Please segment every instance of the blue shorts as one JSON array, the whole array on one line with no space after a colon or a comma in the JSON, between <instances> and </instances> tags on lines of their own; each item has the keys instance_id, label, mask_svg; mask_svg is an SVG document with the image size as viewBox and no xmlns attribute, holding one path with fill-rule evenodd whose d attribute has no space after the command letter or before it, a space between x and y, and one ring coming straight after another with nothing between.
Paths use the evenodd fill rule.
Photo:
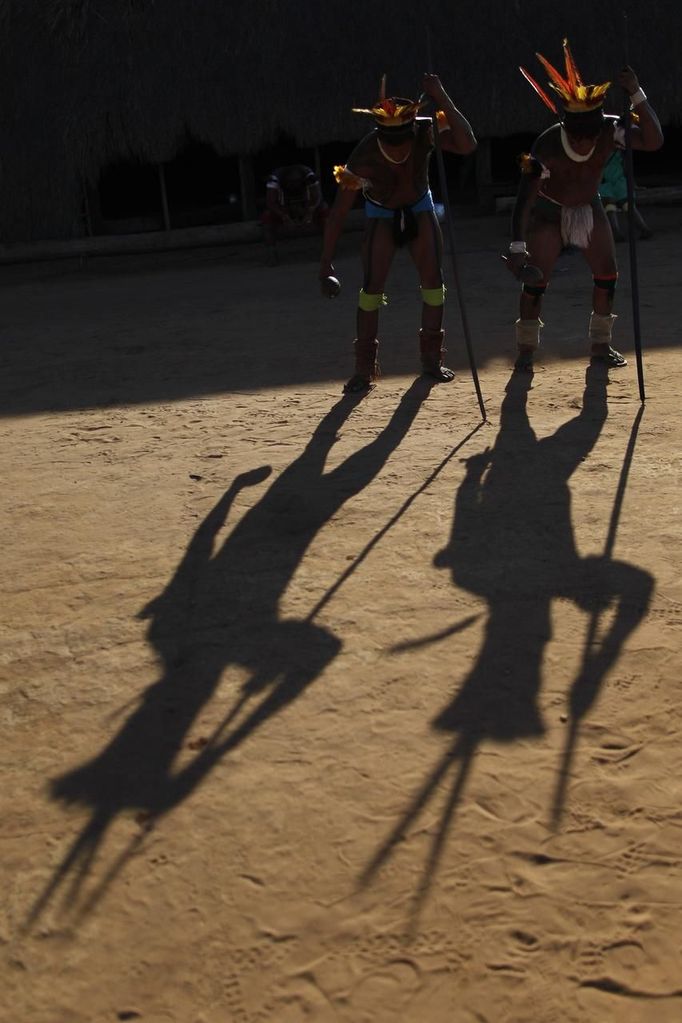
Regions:
<instances>
[{"instance_id":1,"label":"blue shorts","mask_svg":"<svg viewBox=\"0 0 682 1023\"><path fill-rule=\"evenodd\" d=\"M392 219L398 210L385 207L378 204L370 199L366 198L365 203L365 212L367 217L377 219ZM423 196L413 204L407 208L414 214L422 212L434 211L434 205L431 190L427 189Z\"/></svg>"}]
</instances>

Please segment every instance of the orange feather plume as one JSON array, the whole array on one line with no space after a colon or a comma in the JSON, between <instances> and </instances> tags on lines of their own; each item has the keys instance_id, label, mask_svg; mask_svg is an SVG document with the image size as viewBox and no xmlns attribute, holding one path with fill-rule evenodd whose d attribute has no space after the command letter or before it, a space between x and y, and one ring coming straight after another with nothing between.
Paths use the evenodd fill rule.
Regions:
<instances>
[{"instance_id":1,"label":"orange feather plume","mask_svg":"<svg viewBox=\"0 0 682 1023\"><path fill-rule=\"evenodd\" d=\"M601 106L611 83L607 82L597 85L584 85L567 40L563 39L563 46L566 74L565 78L549 61L538 52L536 56L550 77L549 85L559 96L567 111L572 112L585 112L594 110ZM556 108L543 91L525 69L521 68L521 71L547 106L557 112Z\"/></svg>"},{"instance_id":2,"label":"orange feather plume","mask_svg":"<svg viewBox=\"0 0 682 1023\"><path fill-rule=\"evenodd\" d=\"M581 77L576 64L573 58L567 39L563 39L563 46L567 78L572 92L576 94L578 87L583 85Z\"/></svg>"},{"instance_id":3,"label":"orange feather plume","mask_svg":"<svg viewBox=\"0 0 682 1023\"><path fill-rule=\"evenodd\" d=\"M571 92L569 83L549 62L545 57L536 52L536 57L541 63L550 77L552 85L564 96L568 96Z\"/></svg>"},{"instance_id":4,"label":"orange feather plume","mask_svg":"<svg viewBox=\"0 0 682 1023\"><path fill-rule=\"evenodd\" d=\"M553 113L557 114L558 110L557 106L544 90L530 74L526 69L519 65L519 70L545 104Z\"/></svg>"}]
</instances>

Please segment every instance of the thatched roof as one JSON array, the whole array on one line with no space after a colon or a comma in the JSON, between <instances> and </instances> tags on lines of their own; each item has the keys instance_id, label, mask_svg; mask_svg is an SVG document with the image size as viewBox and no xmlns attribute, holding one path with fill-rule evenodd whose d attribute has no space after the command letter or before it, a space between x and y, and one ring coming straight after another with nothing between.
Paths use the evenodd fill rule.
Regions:
<instances>
[{"instance_id":1,"label":"thatched roof","mask_svg":"<svg viewBox=\"0 0 682 1023\"><path fill-rule=\"evenodd\" d=\"M571 5L549 4L543 0L434 0L427 6L381 0L347 0L334 4L293 0L0 0L0 26L3 38L2 126L0 144L3 178L0 229L2 240L70 236L78 232L83 180L94 182L105 165L128 156L151 162L170 161L189 136L210 143L220 154L255 153L286 132L304 147L359 136L367 125L349 109L373 101L381 72L387 72L390 92L413 95L428 62L424 12L428 10L434 67L481 137L541 130L549 117L516 70L520 62L538 71L535 49L559 62L562 36L569 35L581 70L590 81L610 76L623 62L623 8L629 12L630 58L664 122L682 122L682 7L677 0L574 1Z\"/></svg>"}]
</instances>

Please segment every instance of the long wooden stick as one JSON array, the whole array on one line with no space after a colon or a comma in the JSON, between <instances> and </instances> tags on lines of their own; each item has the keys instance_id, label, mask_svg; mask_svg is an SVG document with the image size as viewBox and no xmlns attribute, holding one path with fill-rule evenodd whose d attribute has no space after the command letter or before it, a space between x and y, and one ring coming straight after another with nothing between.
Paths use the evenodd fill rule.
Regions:
<instances>
[{"instance_id":1,"label":"long wooden stick","mask_svg":"<svg viewBox=\"0 0 682 1023\"><path fill-rule=\"evenodd\" d=\"M437 110L434 110L432 118L434 141L441 196L445 211L445 222L449 245L450 264L460 311L462 326L469 363L480 411L483 421L487 421L487 415L482 394L471 340L471 336L463 292L459 275L455 250L455 237L453 220L448 191L442 149L440 142L437 115ZM427 25L426 31L428 68L432 74L432 60L430 31Z\"/></svg>"},{"instance_id":2,"label":"long wooden stick","mask_svg":"<svg viewBox=\"0 0 682 1023\"><path fill-rule=\"evenodd\" d=\"M636 229L635 214L635 192L630 107L630 96L626 91L623 104L623 113L625 148L625 163L628 203L628 232L633 324L637 371L640 401L645 402L645 392L643 368L640 316L639 283L638 276L637 253L635 234ZM624 23L625 65L629 65L628 24L627 12L623 12Z\"/></svg>"},{"instance_id":3,"label":"long wooden stick","mask_svg":"<svg viewBox=\"0 0 682 1023\"><path fill-rule=\"evenodd\" d=\"M594 701L601 678L594 680L590 691L581 695L583 704L580 710L573 709L570 718L570 724L558 773L552 808L551 823L553 830L558 830L564 808L567 788L577 744L580 722ZM639 428L644 411L642 404L635 418L620 473L603 553L600 560L606 564L612 560L616 537ZM585 676L588 672L590 655L595 645L602 610L596 605L591 616L584 645L580 674Z\"/></svg>"}]
</instances>

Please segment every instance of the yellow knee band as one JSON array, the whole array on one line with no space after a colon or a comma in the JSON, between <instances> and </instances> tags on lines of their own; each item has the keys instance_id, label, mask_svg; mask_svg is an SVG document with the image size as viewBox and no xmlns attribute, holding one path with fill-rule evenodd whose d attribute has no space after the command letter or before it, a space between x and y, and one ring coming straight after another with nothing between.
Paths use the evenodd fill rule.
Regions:
<instances>
[{"instance_id":1,"label":"yellow knee band","mask_svg":"<svg viewBox=\"0 0 682 1023\"><path fill-rule=\"evenodd\" d=\"M388 301L387 297L384 293L374 294L368 294L361 288L359 295L358 305L361 310L367 312L372 312L376 311L382 306L387 305Z\"/></svg>"},{"instance_id":2,"label":"yellow knee band","mask_svg":"<svg viewBox=\"0 0 682 1023\"><path fill-rule=\"evenodd\" d=\"M420 289L423 302L425 305L436 307L444 305L446 290L445 285L441 285L440 287L431 289L421 287Z\"/></svg>"}]
</instances>

